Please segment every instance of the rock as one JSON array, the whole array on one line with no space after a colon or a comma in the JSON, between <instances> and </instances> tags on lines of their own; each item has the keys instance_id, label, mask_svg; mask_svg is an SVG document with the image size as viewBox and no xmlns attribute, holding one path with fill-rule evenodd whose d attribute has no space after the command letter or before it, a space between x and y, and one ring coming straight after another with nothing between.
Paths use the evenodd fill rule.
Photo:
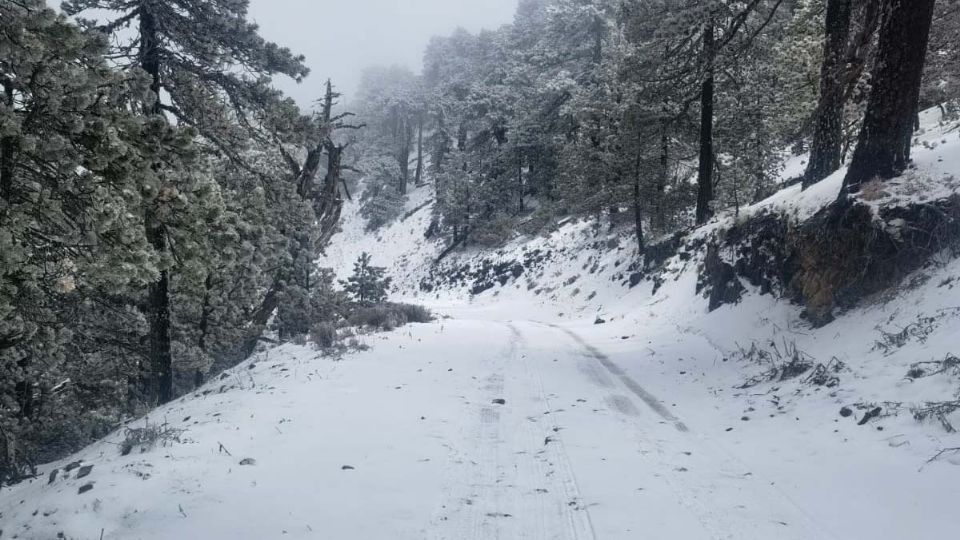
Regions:
<instances>
[{"instance_id":1,"label":"rock","mask_svg":"<svg viewBox=\"0 0 960 540\"><path fill-rule=\"evenodd\" d=\"M501 405L505 405L506 403L505 399L495 399L491 402L494 404Z\"/></svg>"},{"instance_id":2,"label":"rock","mask_svg":"<svg viewBox=\"0 0 960 540\"><path fill-rule=\"evenodd\" d=\"M840 416L845 418L849 417L853 415L853 410L848 407L845 406L840 409Z\"/></svg>"},{"instance_id":3,"label":"rock","mask_svg":"<svg viewBox=\"0 0 960 540\"><path fill-rule=\"evenodd\" d=\"M81 495L90 491L94 488L94 484L95 483L91 482L80 487L77 494Z\"/></svg>"},{"instance_id":4,"label":"rock","mask_svg":"<svg viewBox=\"0 0 960 540\"><path fill-rule=\"evenodd\" d=\"M594 323L595 325L599 325L606 324L607 321L604 319L600 317L597 317Z\"/></svg>"},{"instance_id":5,"label":"rock","mask_svg":"<svg viewBox=\"0 0 960 540\"><path fill-rule=\"evenodd\" d=\"M349 465L346 465L342 466L341 470L346 471L351 470L355 470L355 467Z\"/></svg>"},{"instance_id":6,"label":"rock","mask_svg":"<svg viewBox=\"0 0 960 540\"><path fill-rule=\"evenodd\" d=\"M57 478L58 477L59 469L55 469L49 473L49 476L48 485L53 483Z\"/></svg>"},{"instance_id":7,"label":"rock","mask_svg":"<svg viewBox=\"0 0 960 540\"><path fill-rule=\"evenodd\" d=\"M629 279L630 287L631 288L638 286L642 281L644 276L642 273L638 272L630 275Z\"/></svg>"},{"instance_id":8,"label":"rock","mask_svg":"<svg viewBox=\"0 0 960 540\"><path fill-rule=\"evenodd\" d=\"M256 460L252 458L244 458L244 459L240 461L239 465L244 466L252 466L256 465Z\"/></svg>"},{"instance_id":9,"label":"rock","mask_svg":"<svg viewBox=\"0 0 960 540\"><path fill-rule=\"evenodd\" d=\"M81 467L78 472L75 478L80 479L84 478L89 475L92 471L94 467L93 465L87 465Z\"/></svg>"},{"instance_id":10,"label":"rock","mask_svg":"<svg viewBox=\"0 0 960 540\"><path fill-rule=\"evenodd\" d=\"M864 425L874 418L878 417L882 412L882 407L876 407L865 414L858 424L860 426Z\"/></svg>"},{"instance_id":11,"label":"rock","mask_svg":"<svg viewBox=\"0 0 960 540\"><path fill-rule=\"evenodd\" d=\"M64 471L66 472L70 472L75 469L79 468L81 465L81 461L76 461L78 462L73 462L64 467Z\"/></svg>"}]
</instances>

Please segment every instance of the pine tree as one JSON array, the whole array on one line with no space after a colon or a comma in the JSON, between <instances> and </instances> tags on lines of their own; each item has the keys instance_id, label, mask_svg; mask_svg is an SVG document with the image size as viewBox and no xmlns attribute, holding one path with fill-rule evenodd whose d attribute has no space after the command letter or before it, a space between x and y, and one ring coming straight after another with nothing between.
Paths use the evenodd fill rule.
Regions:
<instances>
[{"instance_id":1,"label":"pine tree","mask_svg":"<svg viewBox=\"0 0 960 540\"><path fill-rule=\"evenodd\" d=\"M146 73L150 81L150 95L141 105L142 113L164 123L174 118L178 124L195 127L208 142L236 165L257 173L242 156L251 133L266 127L281 144L293 137L294 126L303 126L279 92L270 86L270 78L278 73L300 80L308 73L303 58L260 38L255 25L246 21L248 0L180 0L173 2L153 0L69 0L62 5L65 12L75 16L93 12L106 19L106 23L83 21L88 28L111 36L114 60ZM173 224L164 220L164 208L146 206L144 210L147 235L153 248L161 254L162 263L158 280L151 286L147 301L151 325L149 360L142 375L143 399L150 403L164 403L173 398L173 348L172 321L176 307L172 305L175 258L171 257L170 237ZM163 179L159 189L160 193L173 193L178 190L176 173L154 164ZM316 168L295 166L298 185L303 186L316 172Z\"/></svg>"},{"instance_id":2,"label":"pine tree","mask_svg":"<svg viewBox=\"0 0 960 540\"><path fill-rule=\"evenodd\" d=\"M385 276L387 270L382 267L371 266L371 256L364 251L355 263L353 275L346 280L341 282L346 292L358 303L362 305L369 305L382 303L386 300L389 288L393 279Z\"/></svg>"},{"instance_id":3,"label":"pine tree","mask_svg":"<svg viewBox=\"0 0 960 540\"><path fill-rule=\"evenodd\" d=\"M814 133L810 159L804 177L803 184L805 188L817 183L828 176L840 167L842 138L846 65L845 54L849 36L852 5L852 0L828 0L826 14L826 34L823 61L820 78L820 97L814 125Z\"/></svg>"},{"instance_id":4,"label":"pine tree","mask_svg":"<svg viewBox=\"0 0 960 540\"><path fill-rule=\"evenodd\" d=\"M935 1L931 0L884 0L877 64L872 80L872 88L862 129L844 184L844 193L857 192L863 183L876 179L889 179L902 173L909 164L911 142L917 115L920 90Z\"/></svg>"},{"instance_id":5,"label":"pine tree","mask_svg":"<svg viewBox=\"0 0 960 540\"><path fill-rule=\"evenodd\" d=\"M114 421L125 411L126 377L135 375L128 360L142 358L142 318L121 299L134 296L157 277L161 261L147 240L141 208L173 195L158 188L162 180L153 164L162 162L175 169L192 162L191 132L130 114L128 96L147 92L148 80L116 74L105 60L104 40L89 37L39 0L0 3L0 237L0 482L19 476L25 463L58 456L56 448L68 449L105 429L94 420ZM45 451L39 441L57 442Z\"/></svg>"}]
</instances>

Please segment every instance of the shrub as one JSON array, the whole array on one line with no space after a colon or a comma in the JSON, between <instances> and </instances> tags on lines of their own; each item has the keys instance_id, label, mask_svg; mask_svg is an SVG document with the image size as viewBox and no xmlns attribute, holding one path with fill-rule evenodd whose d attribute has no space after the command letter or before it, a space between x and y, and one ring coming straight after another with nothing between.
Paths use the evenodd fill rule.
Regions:
<instances>
[{"instance_id":1,"label":"shrub","mask_svg":"<svg viewBox=\"0 0 960 540\"><path fill-rule=\"evenodd\" d=\"M385 303L372 306L360 306L351 314L350 321L352 325L374 328L388 331L409 323L426 323L433 320L432 314L425 308L418 305L391 303Z\"/></svg>"},{"instance_id":2,"label":"shrub","mask_svg":"<svg viewBox=\"0 0 960 540\"><path fill-rule=\"evenodd\" d=\"M185 431L181 429L172 428L166 425L152 425L148 423L142 428L128 428L125 433L125 438L120 447L121 455L129 455L134 449L138 449L142 453L146 452L156 446L166 446L175 442L180 443L180 437Z\"/></svg>"},{"instance_id":3,"label":"shrub","mask_svg":"<svg viewBox=\"0 0 960 540\"><path fill-rule=\"evenodd\" d=\"M313 326L310 331L310 338L319 347L326 349L332 348L335 344L337 340L337 330L334 324L327 322L321 322Z\"/></svg>"}]
</instances>

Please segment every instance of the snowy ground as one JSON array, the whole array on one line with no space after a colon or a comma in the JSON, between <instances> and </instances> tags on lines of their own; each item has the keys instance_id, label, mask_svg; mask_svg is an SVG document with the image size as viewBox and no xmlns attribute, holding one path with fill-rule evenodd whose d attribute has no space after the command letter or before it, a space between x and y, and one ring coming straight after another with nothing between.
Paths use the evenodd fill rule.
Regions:
<instances>
[{"instance_id":1,"label":"snowy ground","mask_svg":"<svg viewBox=\"0 0 960 540\"><path fill-rule=\"evenodd\" d=\"M364 236L360 220L349 219L325 261L344 277L359 252L368 251L405 286L395 295L428 305L447 319L362 338L372 348L334 360L307 346L287 345L263 353L199 391L153 413L147 421L183 430L179 441L122 457L120 432L60 463L44 465L37 480L0 491L0 538L149 539L591 539L937 539L954 537L960 484L960 453L947 453L928 463L940 450L960 447L960 438L935 420L919 423L910 412L928 402L957 399L960 371L907 376L915 364L960 355L960 261L946 259L917 274L900 290L878 297L818 331L805 326L796 307L757 293L708 315L705 300L696 296L694 264L682 267L654 294L648 282L629 288L627 267L635 256L628 241L598 233L587 223L571 223L549 237L518 240L496 254L507 261L535 248L556 253L540 270L474 297L463 290L417 291L417 285L441 247L423 239L429 207L373 237ZM928 112L915 175L941 187L960 174L960 142L952 126L940 126ZM837 195L840 174L811 190L788 189L744 213L779 211L802 218ZM768 370L785 349L797 348L813 364L830 365L836 385L817 385L803 377L743 384ZM430 200L427 186L411 196L411 211ZM482 254L466 252L455 259L466 263ZM876 406L881 416L857 425ZM728 215L710 227L715 229L738 218ZM956 412L945 419L960 427Z\"/></svg>"}]
</instances>

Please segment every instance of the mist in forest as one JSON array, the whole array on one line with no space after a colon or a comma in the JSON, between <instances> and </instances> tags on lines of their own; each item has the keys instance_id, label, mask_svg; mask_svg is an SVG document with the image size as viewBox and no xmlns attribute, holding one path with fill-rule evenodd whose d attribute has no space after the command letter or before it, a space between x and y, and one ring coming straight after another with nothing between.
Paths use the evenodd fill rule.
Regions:
<instances>
[{"instance_id":1,"label":"mist in forest","mask_svg":"<svg viewBox=\"0 0 960 540\"><path fill-rule=\"evenodd\" d=\"M493 29L512 21L518 0L357 0L349 2L336 2L329 0L251 0L250 18L261 26L261 35L306 56L312 74L301 85L279 76L275 84L303 106L309 106L322 94L324 81L328 78L348 97L356 89L363 68L372 65L402 65L419 72L424 49L431 36L448 34L458 26L473 32L486 28Z\"/></svg>"}]
</instances>

